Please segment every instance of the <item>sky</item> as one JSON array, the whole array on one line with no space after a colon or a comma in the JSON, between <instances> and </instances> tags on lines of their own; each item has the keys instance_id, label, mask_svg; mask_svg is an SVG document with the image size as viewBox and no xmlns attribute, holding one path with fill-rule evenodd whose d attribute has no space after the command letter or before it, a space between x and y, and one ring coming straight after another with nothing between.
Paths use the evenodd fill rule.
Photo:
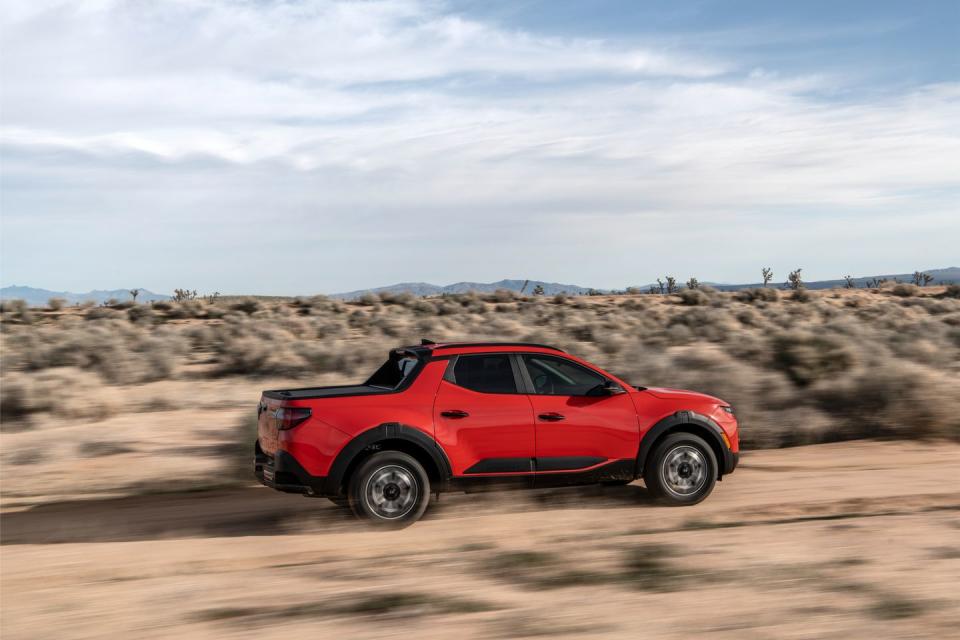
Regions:
<instances>
[{"instance_id":1,"label":"sky","mask_svg":"<svg viewBox=\"0 0 960 640\"><path fill-rule=\"evenodd\" d=\"M275 1L6 0L0 18L0 282L70 291L138 287L166 293L178 287L210 292L289 295L338 292L408 281L447 283L527 278L606 288L645 284L665 275L719 282L756 282L762 267L772 267L778 281L799 266L808 280L915 271L960 263L960 2L700 0L679 1Z\"/></svg>"}]
</instances>

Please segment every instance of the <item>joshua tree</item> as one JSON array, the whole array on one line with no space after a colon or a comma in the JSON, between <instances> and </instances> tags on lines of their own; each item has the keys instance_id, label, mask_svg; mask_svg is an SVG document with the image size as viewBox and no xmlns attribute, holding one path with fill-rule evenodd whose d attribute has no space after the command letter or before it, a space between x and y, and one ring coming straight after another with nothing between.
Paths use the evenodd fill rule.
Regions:
<instances>
[{"instance_id":1,"label":"joshua tree","mask_svg":"<svg viewBox=\"0 0 960 640\"><path fill-rule=\"evenodd\" d=\"M687 281L686 285L688 289L698 289L699 287L699 282L697 278L693 277L692 277Z\"/></svg>"},{"instance_id":2,"label":"joshua tree","mask_svg":"<svg viewBox=\"0 0 960 640\"><path fill-rule=\"evenodd\" d=\"M533 295L544 295L545 291L543 286L539 284L534 287L533 291Z\"/></svg>"},{"instance_id":3,"label":"joshua tree","mask_svg":"<svg viewBox=\"0 0 960 640\"><path fill-rule=\"evenodd\" d=\"M662 285L658 290L658 286L654 285L650 285L647 292L649 295L662 294Z\"/></svg>"},{"instance_id":4,"label":"joshua tree","mask_svg":"<svg viewBox=\"0 0 960 640\"><path fill-rule=\"evenodd\" d=\"M197 290L178 289L180 288L174 290L174 300L177 302L181 302L189 300L194 300L197 296Z\"/></svg>"},{"instance_id":5,"label":"joshua tree","mask_svg":"<svg viewBox=\"0 0 960 640\"><path fill-rule=\"evenodd\" d=\"M867 288L879 288L883 286L889 280L886 278L878 278L874 277L866 283Z\"/></svg>"},{"instance_id":6,"label":"joshua tree","mask_svg":"<svg viewBox=\"0 0 960 640\"><path fill-rule=\"evenodd\" d=\"M851 275L844 276L845 284L845 289L856 289L856 283Z\"/></svg>"},{"instance_id":7,"label":"joshua tree","mask_svg":"<svg viewBox=\"0 0 960 640\"><path fill-rule=\"evenodd\" d=\"M771 268L767 267L762 269L763 285L766 288L773 277L773 273Z\"/></svg>"},{"instance_id":8,"label":"joshua tree","mask_svg":"<svg viewBox=\"0 0 960 640\"><path fill-rule=\"evenodd\" d=\"M220 292L216 291L206 296L205 297L208 302L214 302L221 296Z\"/></svg>"},{"instance_id":9,"label":"joshua tree","mask_svg":"<svg viewBox=\"0 0 960 640\"><path fill-rule=\"evenodd\" d=\"M789 273L787 281L784 285L794 290L804 288L804 284L801 277L802 268L797 269Z\"/></svg>"},{"instance_id":10,"label":"joshua tree","mask_svg":"<svg viewBox=\"0 0 960 640\"><path fill-rule=\"evenodd\" d=\"M929 274L919 271L915 271L912 277L913 284L920 286L925 286L934 280L934 277Z\"/></svg>"},{"instance_id":11,"label":"joshua tree","mask_svg":"<svg viewBox=\"0 0 960 640\"><path fill-rule=\"evenodd\" d=\"M676 279L672 276L666 276L666 285L667 293L670 294L677 292L678 288L677 286Z\"/></svg>"},{"instance_id":12,"label":"joshua tree","mask_svg":"<svg viewBox=\"0 0 960 640\"><path fill-rule=\"evenodd\" d=\"M641 290L637 287L630 286L632 287L626 287L625 293L628 295L636 295L641 293Z\"/></svg>"},{"instance_id":13,"label":"joshua tree","mask_svg":"<svg viewBox=\"0 0 960 640\"><path fill-rule=\"evenodd\" d=\"M136 299L140 292L140 290L138 289L133 289L129 290L129 292L134 302L136 302Z\"/></svg>"},{"instance_id":14,"label":"joshua tree","mask_svg":"<svg viewBox=\"0 0 960 640\"><path fill-rule=\"evenodd\" d=\"M665 290L665 286L661 279L657 277L657 284L659 291L661 295L663 294Z\"/></svg>"}]
</instances>

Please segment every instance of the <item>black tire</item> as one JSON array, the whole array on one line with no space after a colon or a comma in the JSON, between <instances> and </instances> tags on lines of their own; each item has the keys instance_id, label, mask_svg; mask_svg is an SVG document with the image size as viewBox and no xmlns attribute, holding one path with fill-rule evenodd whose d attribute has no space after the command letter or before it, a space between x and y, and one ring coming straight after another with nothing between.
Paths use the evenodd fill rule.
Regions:
<instances>
[{"instance_id":1,"label":"black tire","mask_svg":"<svg viewBox=\"0 0 960 640\"><path fill-rule=\"evenodd\" d=\"M419 520L429 504L430 486L428 475L420 463L410 455L396 451L382 451L371 456L363 462L351 476L348 485L348 495L351 508L357 516L376 526L391 528L403 528Z\"/></svg>"},{"instance_id":2,"label":"black tire","mask_svg":"<svg viewBox=\"0 0 960 640\"><path fill-rule=\"evenodd\" d=\"M711 493L716 483L718 472L718 464L712 448L701 438L695 435L683 432L668 434L655 448L648 458L644 468L644 478L647 489L661 503L674 506L687 506L699 503Z\"/></svg>"}]
</instances>

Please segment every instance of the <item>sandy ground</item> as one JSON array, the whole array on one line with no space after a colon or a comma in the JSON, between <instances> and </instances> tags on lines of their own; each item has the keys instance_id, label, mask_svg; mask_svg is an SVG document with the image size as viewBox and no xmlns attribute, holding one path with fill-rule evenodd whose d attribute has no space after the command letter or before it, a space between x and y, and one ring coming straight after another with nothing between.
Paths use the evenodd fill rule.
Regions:
<instances>
[{"instance_id":1,"label":"sandy ground","mask_svg":"<svg viewBox=\"0 0 960 640\"><path fill-rule=\"evenodd\" d=\"M101 498L10 507L2 516L2 635L5 640L24 638L379 638L390 637L459 638L576 637L585 638L935 638L958 637L960 610L960 445L862 442L747 453L738 472L724 480L706 502L693 508L665 508L651 504L641 483L619 488L584 488L520 493L443 496L420 523L400 532L370 531L327 501L280 494L258 487L189 493Z\"/></svg>"}]
</instances>

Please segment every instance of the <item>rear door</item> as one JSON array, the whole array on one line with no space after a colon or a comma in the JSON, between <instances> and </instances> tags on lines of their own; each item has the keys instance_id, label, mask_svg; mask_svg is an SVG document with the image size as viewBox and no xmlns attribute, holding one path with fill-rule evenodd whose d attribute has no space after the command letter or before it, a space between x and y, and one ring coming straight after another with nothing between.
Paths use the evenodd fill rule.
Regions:
<instances>
[{"instance_id":1,"label":"rear door","mask_svg":"<svg viewBox=\"0 0 960 640\"><path fill-rule=\"evenodd\" d=\"M518 364L507 354L470 354L457 356L451 360L439 388L434 407L436 438L449 457L455 476L511 475L532 475L535 452L533 409L520 381Z\"/></svg>"},{"instance_id":2,"label":"rear door","mask_svg":"<svg viewBox=\"0 0 960 640\"><path fill-rule=\"evenodd\" d=\"M607 383L607 379L599 373L563 357L539 354L522 354L519 359L525 369L533 392L529 397L535 411L536 465L538 474L587 470L609 462L635 458L638 446L638 422L635 408L627 392L610 395L588 395L592 390Z\"/></svg>"}]
</instances>

